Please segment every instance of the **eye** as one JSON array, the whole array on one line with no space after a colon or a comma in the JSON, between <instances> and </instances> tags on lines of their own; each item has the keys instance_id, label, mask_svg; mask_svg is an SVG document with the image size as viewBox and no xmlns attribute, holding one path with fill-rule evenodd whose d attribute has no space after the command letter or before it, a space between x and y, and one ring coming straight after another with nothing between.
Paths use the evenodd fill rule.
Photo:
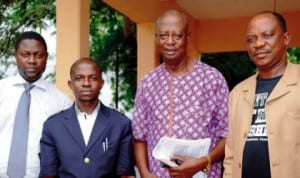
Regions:
<instances>
[{"instance_id":1,"label":"eye","mask_svg":"<svg viewBox=\"0 0 300 178\"><path fill-rule=\"evenodd\" d=\"M168 34L160 34L158 35L160 40L167 40L169 36Z\"/></svg>"},{"instance_id":2,"label":"eye","mask_svg":"<svg viewBox=\"0 0 300 178\"><path fill-rule=\"evenodd\" d=\"M266 33L263 35L264 39L268 39L272 38L274 34L272 33Z\"/></svg>"},{"instance_id":3,"label":"eye","mask_svg":"<svg viewBox=\"0 0 300 178\"><path fill-rule=\"evenodd\" d=\"M172 38L177 41L182 39L184 35L182 34L175 34L171 36L173 37Z\"/></svg>"},{"instance_id":4,"label":"eye","mask_svg":"<svg viewBox=\"0 0 300 178\"><path fill-rule=\"evenodd\" d=\"M21 56L25 58L29 57L29 54L27 53L21 53Z\"/></svg>"},{"instance_id":5,"label":"eye","mask_svg":"<svg viewBox=\"0 0 300 178\"><path fill-rule=\"evenodd\" d=\"M257 41L257 37L254 36L250 36L246 38L246 42L249 44L253 43Z\"/></svg>"},{"instance_id":6,"label":"eye","mask_svg":"<svg viewBox=\"0 0 300 178\"><path fill-rule=\"evenodd\" d=\"M73 79L75 79L75 81L81 81L82 79L82 77L81 76L77 76Z\"/></svg>"},{"instance_id":7,"label":"eye","mask_svg":"<svg viewBox=\"0 0 300 178\"><path fill-rule=\"evenodd\" d=\"M96 76L92 76L90 79L94 81L97 81L98 79L98 77Z\"/></svg>"},{"instance_id":8,"label":"eye","mask_svg":"<svg viewBox=\"0 0 300 178\"><path fill-rule=\"evenodd\" d=\"M36 57L39 58L44 58L45 56L45 54L43 53L40 53L36 54Z\"/></svg>"}]
</instances>

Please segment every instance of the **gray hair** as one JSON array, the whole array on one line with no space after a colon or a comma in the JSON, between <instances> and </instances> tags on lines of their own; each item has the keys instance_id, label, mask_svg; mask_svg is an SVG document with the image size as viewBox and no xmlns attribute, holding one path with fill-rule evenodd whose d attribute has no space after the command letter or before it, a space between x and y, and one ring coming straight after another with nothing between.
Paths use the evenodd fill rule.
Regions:
<instances>
[{"instance_id":1,"label":"gray hair","mask_svg":"<svg viewBox=\"0 0 300 178\"><path fill-rule=\"evenodd\" d=\"M165 12L157 19L156 24L156 32L158 32L158 30L161 24L161 20L165 17L171 15L172 15L180 17L184 25L184 29L187 34L188 32L188 18L186 14L181 11L179 11L174 9L170 9L172 10L169 10Z\"/></svg>"}]
</instances>

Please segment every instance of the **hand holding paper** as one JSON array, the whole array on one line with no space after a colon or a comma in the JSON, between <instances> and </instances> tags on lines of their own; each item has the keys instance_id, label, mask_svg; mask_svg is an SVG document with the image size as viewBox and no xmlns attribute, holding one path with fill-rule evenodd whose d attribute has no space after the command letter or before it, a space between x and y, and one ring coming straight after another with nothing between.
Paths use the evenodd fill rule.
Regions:
<instances>
[{"instance_id":1,"label":"hand holding paper","mask_svg":"<svg viewBox=\"0 0 300 178\"><path fill-rule=\"evenodd\" d=\"M197 158L199 158L207 155L209 150L211 139L209 138L194 140L190 140L171 138L166 136L161 138L155 147L152 153L152 154L154 158L171 167L176 167L180 165L173 160L170 159L175 155L180 156L189 156ZM203 172L199 172L193 177L195 178L195 177L199 178L206 177L206 174ZM197 176L200 175L202 176Z\"/></svg>"}]
</instances>

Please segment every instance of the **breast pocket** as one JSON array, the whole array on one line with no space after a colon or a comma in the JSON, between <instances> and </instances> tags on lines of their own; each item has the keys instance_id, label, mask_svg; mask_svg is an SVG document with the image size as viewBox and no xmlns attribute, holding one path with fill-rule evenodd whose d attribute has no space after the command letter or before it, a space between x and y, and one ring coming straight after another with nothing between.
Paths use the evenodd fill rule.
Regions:
<instances>
[{"instance_id":1,"label":"breast pocket","mask_svg":"<svg viewBox=\"0 0 300 178\"><path fill-rule=\"evenodd\" d=\"M295 112L289 111L291 112L287 112L282 120L282 133L281 133L287 141L289 143L300 143L300 138L299 140L300 132L300 110L299 112Z\"/></svg>"}]
</instances>

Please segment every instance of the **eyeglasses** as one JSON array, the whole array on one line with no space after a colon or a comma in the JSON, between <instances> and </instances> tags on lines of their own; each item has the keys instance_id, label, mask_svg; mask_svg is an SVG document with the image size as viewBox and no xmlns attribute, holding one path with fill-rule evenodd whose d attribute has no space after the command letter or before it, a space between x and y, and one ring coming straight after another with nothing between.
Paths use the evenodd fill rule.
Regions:
<instances>
[{"instance_id":1,"label":"eyeglasses","mask_svg":"<svg viewBox=\"0 0 300 178\"><path fill-rule=\"evenodd\" d=\"M184 38L185 35L183 34L172 34L162 33L157 35L159 39L159 40L163 41L167 41L169 38L170 36L173 41L178 41Z\"/></svg>"}]
</instances>

